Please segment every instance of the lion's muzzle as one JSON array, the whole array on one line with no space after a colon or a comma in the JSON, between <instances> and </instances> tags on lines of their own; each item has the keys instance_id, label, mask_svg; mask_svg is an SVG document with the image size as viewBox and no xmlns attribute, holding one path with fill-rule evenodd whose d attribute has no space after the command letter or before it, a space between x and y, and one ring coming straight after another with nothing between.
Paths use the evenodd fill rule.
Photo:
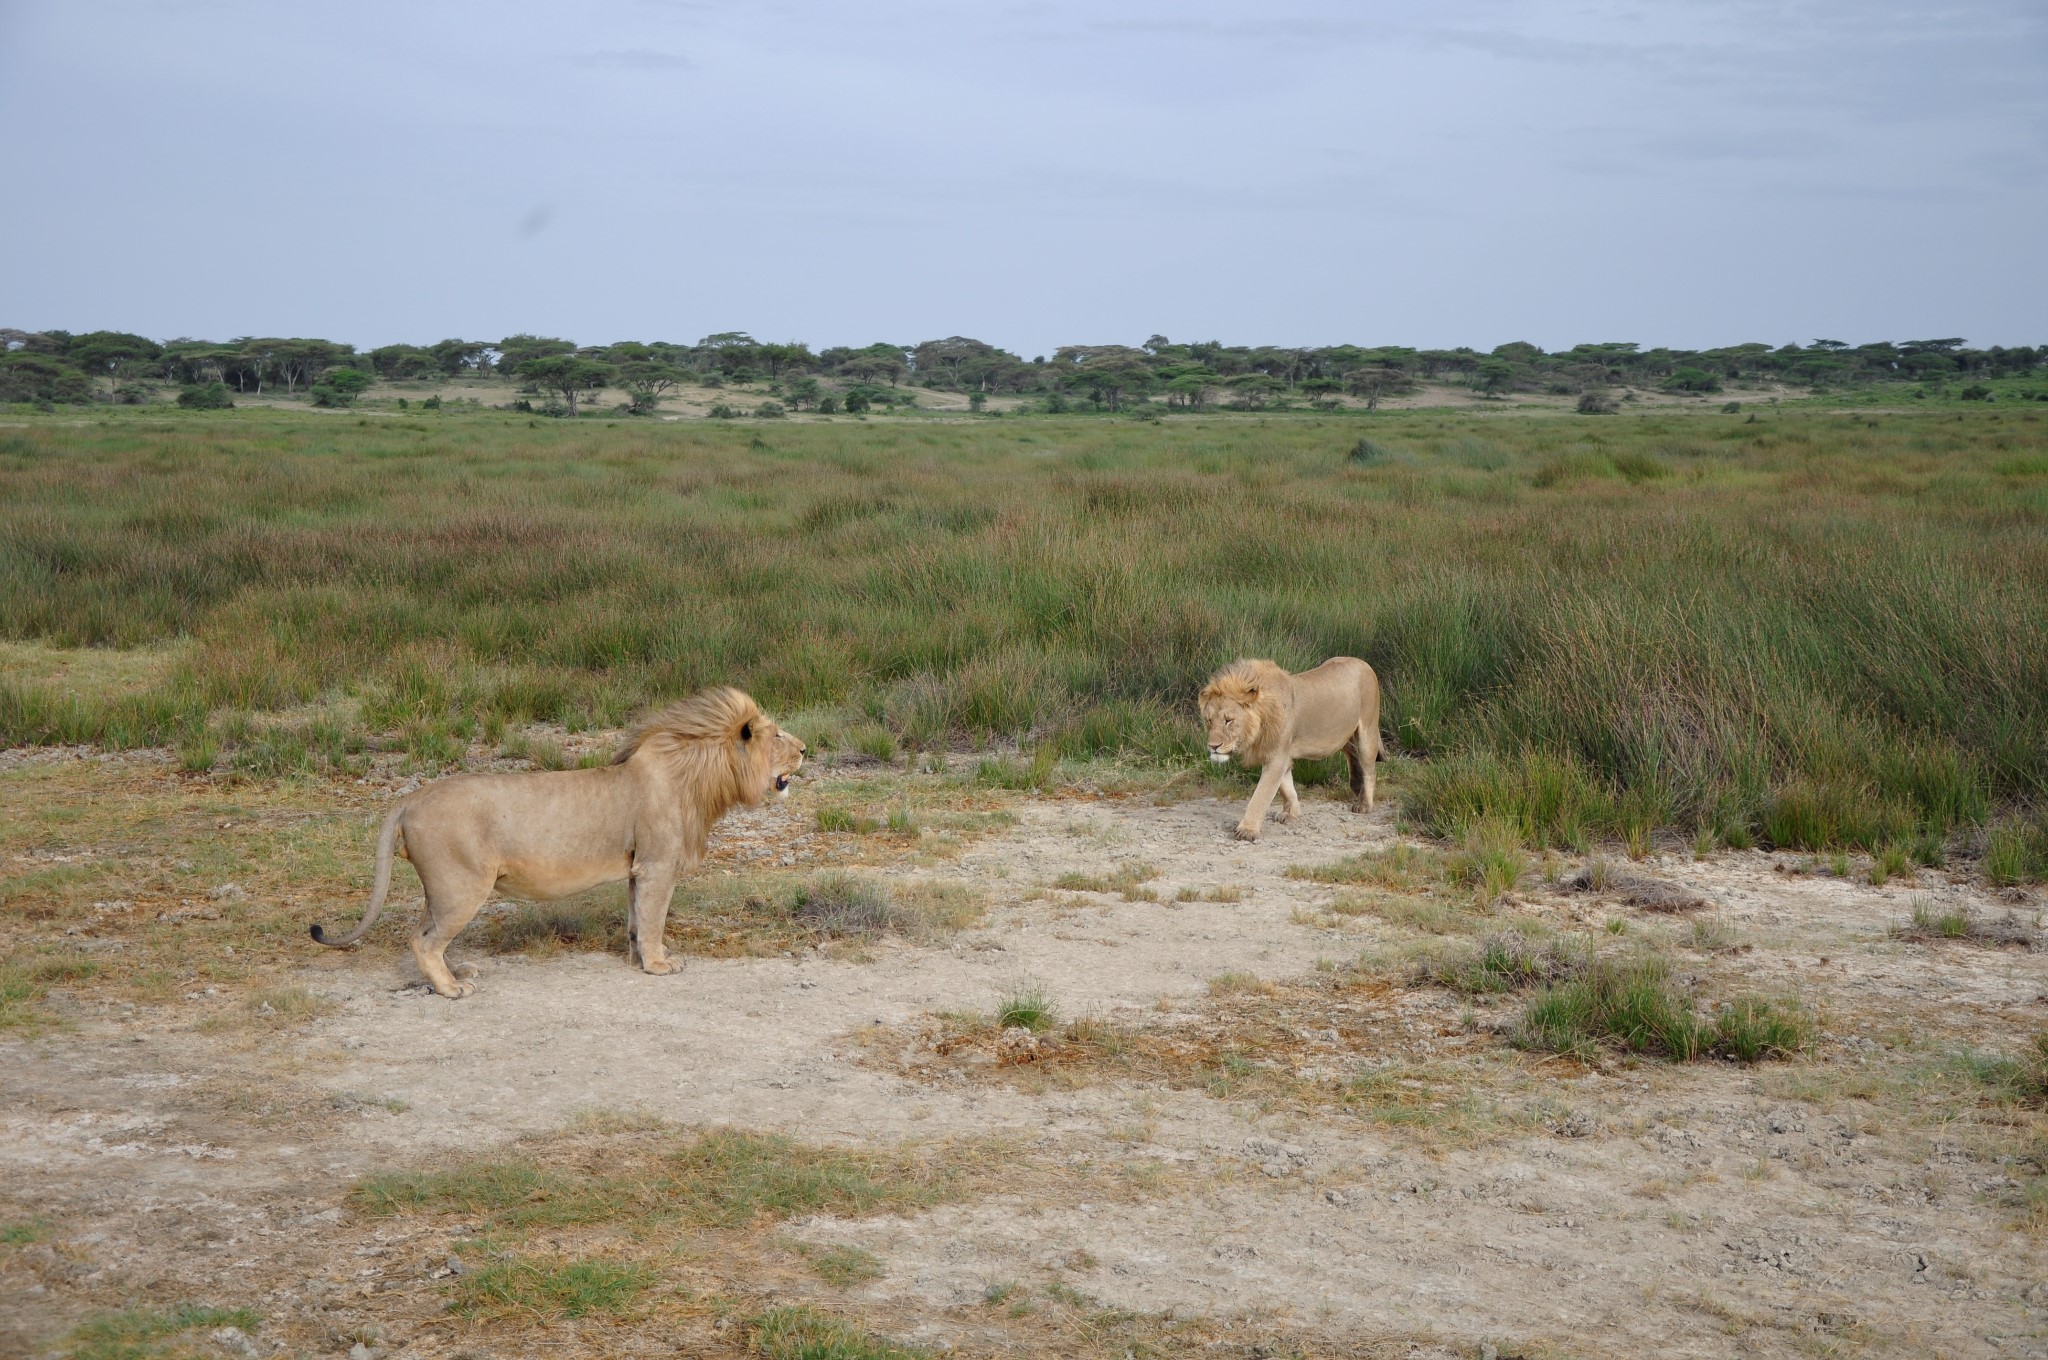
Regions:
<instances>
[{"instance_id":1,"label":"lion's muzzle","mask_svg":"<svg viewBox=\"0 0 2048 1360\"><path fill-rule=\"evenodd\" d=\"M787 774L780 774L775 777L774 786L778 796L786 796L791 784L791 776Z\"/></svg>"},{"instance_id":2,"label":"lion's muzzle","mask_svg":"<svg viewBox=\"0 0 2048 1360\"><path fill-rule=\"evenodd\" d=\"M1209 757L1213 763L1223 764L1229 761L1231 753L1211 747Z\"/></svg>"}]
</instances>

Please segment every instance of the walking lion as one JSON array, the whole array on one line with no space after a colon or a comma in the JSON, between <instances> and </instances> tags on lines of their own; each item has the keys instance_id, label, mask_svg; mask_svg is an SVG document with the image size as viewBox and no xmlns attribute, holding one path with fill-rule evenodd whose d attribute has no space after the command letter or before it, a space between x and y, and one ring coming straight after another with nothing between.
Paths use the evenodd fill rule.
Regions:
<instances>
[{"instance_id":1,"label":"walking lion","mask_svg":"<svg viewBox=\"0 0 2048 1360\"><path fill-rule=\"evenodd\" d=\"M1355 811L1366 812L1374 805L1375 763L1383 750L1379 728L1380 692L1372 666L1354 657L1335 657L1306 672L1293 675L1269 660L1241 659L1219 670L1200 691L1199 708L1206 726L1210 759L1225 764L1234 754L1242 765L1262 767L1261 777L1235 833L1241 840L1257 840L1265 814L1276 793L1285 798L1283 820L1300 815L1300 804L1290 770L1295 759L1326 757L1342 749L1349 759Z\"/></svg>"},{"instance_id":2,"label":"walking lion","mask_svg":"<svg viewBox=\"0 0 2048 1360\"><path fill-rule=\"evenodd\" d=\"M401 800L385 818L379 837L372 901L361 923L345 936L330 941L317 923L310 930L314 941L334 947L353 946L373 927L388 895L394 852L412 862L425 890L425 911L410 948L433 991L451 999L468 996L475 984L455 978L444 957L447 947L495 891L530 900L553 900L622 879L629 883L629 952L649 974L668 974L680 967L666 957L663 933L676 879L702 862L711 825L734 806L757 806L773 791L783 797L808 748L765 717L753 699L735 688L711 688L657 711L630 734L609 766L594 769L457 776L436 782Z\"/></svg>"}]
</instances>

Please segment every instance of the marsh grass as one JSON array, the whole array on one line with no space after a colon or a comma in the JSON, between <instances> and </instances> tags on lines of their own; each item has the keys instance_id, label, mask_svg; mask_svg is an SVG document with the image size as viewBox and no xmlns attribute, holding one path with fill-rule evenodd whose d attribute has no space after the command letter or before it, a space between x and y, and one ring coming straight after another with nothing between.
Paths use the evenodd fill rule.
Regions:
<instances>
[{"instance_id":1,"label":"marsh grass","mask_svg":"<svg viewBox=\"0 0 2048 1360\"><path fill-rule=\"evenodd\" d=\"M421 768L443 768L475 734L546 722L574 731L616 726L640 706L713 681L747 684L775 711L830 707L859 715L846 735L878 758L955 743L1036 740L1030 761L994 759L990 777L1042 787L1059 758L1105 749L1168 764L1200 759L1189 696L1220 659L1257 653L1297 667L1339 652L1367 656L1383 673L1389 735L1428 759L1403 797L1416 824L1456 843L1480 815L1506 819L1529 845L1645 844L1662 827L1819 852L1911 842L2048 798L2048 565L2036 550L2048 489L2011 450L2048 434L2040 411L1942 410L1847 424L1823 411L1778 413L1757 426L1667 413L1588 421L1393 411L1376 416L1373 442L1402 452L1364 463L1330 455L1357 427L1339 418L1192 419L1155 426L1050 420L1021 424L779 427L771 444L717 422L653 425L507 420L493 415L362 426L257 410L171 421L141 411L87 424L33 415L0 446L0 637L174 657L61 688L43 669L11 667L0 687L0 741L176 745L189 769L324 769L332 745L257 724L208 736L226 715L272 715L339 696L356 702L351 739L397 742ZM2018 882L2045 873L2039 841L2004 831L1986 871Z\"/></svg>"}]
</instances>

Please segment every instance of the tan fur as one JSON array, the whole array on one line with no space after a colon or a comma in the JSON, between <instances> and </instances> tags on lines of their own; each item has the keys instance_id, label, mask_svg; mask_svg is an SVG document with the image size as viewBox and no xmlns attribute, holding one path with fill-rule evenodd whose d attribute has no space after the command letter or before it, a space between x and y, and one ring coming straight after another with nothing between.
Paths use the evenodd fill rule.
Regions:
<instances>
[{"instance_id":1,"label":"tan fur","mask_svg":"<svg viewBox=\"0 0 2048 1360\"><path fill-rule=\"evenodd\" d=\"M1240 659L1219 671L1203 688L1198 699L1212 759L1222 762L1234 755L1246 767L1262 767L1261 778L1235 833L1239 839L1255 840L1261 832L1264 816L1276 793L1284 797L1282 821L1299 815L1300 804L1290 770L1295 759L1326 757L1342 749L1349 758L1355 810L1368 812L1374 804L1376 761L1383 750L1379 730L1380 687L1371 666L1357 658L1337 657L1301 674L1291 674L1269 660Z\"/></svg>"},{"instance_id":2,"label":"tan fur","mask_svg":"<svg viewBox=\"0 0 2048 1360\"><path fill-rule=\"evenodd\" d=\"M679 968L666 958L662 931L677 877L701 863L711 826L734 805L759 805L771 791L783 791L803 760L805 745L770 722L751 698L735 688L708 689L657 712L632 732L608 767L568 771L456 776L428 786L402 800L386 817L380 834L372 901L357 929L331 942L315 924L311 938L340 948L359 941L376 921L388 892L394 851L414 864L426 893L425 913L411 943L414 956L433 990L452 999L467 996L474 984L454 978L444 951L494 891L529 900L552 900L623 879L629 882L629 949L648 973L666 974Z\"/></svg>"}]
</instances>

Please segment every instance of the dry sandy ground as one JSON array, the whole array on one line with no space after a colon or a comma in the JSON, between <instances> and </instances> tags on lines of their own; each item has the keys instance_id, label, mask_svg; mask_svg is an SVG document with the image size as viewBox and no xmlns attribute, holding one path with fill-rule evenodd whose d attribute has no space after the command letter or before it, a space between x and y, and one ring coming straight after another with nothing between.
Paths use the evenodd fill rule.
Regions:
<instances>
[{"instance_id":1,"label":"dry sandy ground","mask_svg":"<svg viewBox=\"0 0 2048 1360\"><path fill-rule=\"evenodd\" d=\"M1066 1011L1138 1027L1185 1021L1207 1004L1211 976L1314 977L1317 962L1386 955L1414 939L1368 916L1339 919L1305 911L1337 891L1282 875L1395 839L1387 809L1363 819L1321 800L1253 846L1229 839L1235 803L1022 799L1018 824L935 866L904 862L880 872L968 880L994 903L985 921L941 944L885 943L863 957L696 959L676 978L647 978L606 954L481 959L481 990L459 1004L421 993L394 927L366 954L306 953L296 981L339 1005L277 1044L202 1023L223 1004L201 995L156 1012L74 999L69 1030L0 1043L0 1216L58 1225L48 1241L0 1255L0 1353L44 1353L88 1305L201 1297L259 1307L295 1348L339 1353L383 1313L359 1260L334 1258L353 1176L479 1154L597 1107L851 1144L996 1134L1062 1157L1162 1167L1156 1195L1112 1204L1000 1194L905 1217L801 1221L797 1239L871 1249L887 1272L850 1296L912 1342L976 1350L991 1285L1061 1282L1111 1306L1185 1316L1260 1316L1322 1337L1433 1335L1459 1354L1683 1355L2048 1355L2048 1287L2041 1248L1999 1203L2015 1183L1997 1145L1844 1093L1960 1043L2004 1050L2048 1019L2048 953L1892 940L1913 891L1999 913L2015 906L1934 875L1882 888L1778 871L1779 859L1750 852L1643 866L1709 897L1708 919L1751 948L1697 954L1699 972L1796 989L1822 1010L1825 1039L1795 1064L1546 1063L1515 1053L1438 990L1396 987L1384 1013L1486 1051L1461 1069L1476 1101L1540 1113L1459 1132L1392 1126L1332 1107L1234 1099L1128 1081L1002 1081L895 1061L935 1011L984 1009L1017 984L1040 983ZM801 799L727 822L724 862L773 854L813 827ZM1504 910L1655 931L1668 920L1538 889ZM1051 892L1053 878L1144 862L1158 902ZM1333 1030L1315 1038L1340 1065L1371 1044ZM1242 889L1237 902L1172 902L1180 887ZM399 1327L381 1342L395 1354L435 1353Z\"/></svg>"}]
</instances>

